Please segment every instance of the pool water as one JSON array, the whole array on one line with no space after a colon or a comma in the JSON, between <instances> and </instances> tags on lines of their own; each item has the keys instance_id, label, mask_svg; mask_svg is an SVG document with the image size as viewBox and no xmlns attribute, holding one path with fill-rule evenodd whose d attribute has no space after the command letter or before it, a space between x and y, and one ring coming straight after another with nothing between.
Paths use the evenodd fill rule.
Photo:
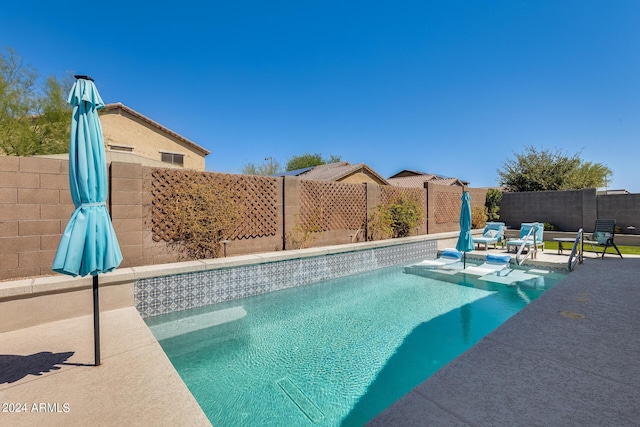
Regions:
<instances>
[{"instance_id":1,"label":"pool water","mask_svg":"<svg viewBox=\"0 0 640 427\"><path fill-rule=\"evenodd\" d=\"M480 278L458 273L435 274L431 272L403 270L402 265L196 309L145 319L178 372L214 426L308 426L361 426L447 363L467 349L564 277L564 274L534 270L523 274L520 281L507 283L494 274ZM492 275L501 283L490 281Z\"/></svg>"}]
</instances>

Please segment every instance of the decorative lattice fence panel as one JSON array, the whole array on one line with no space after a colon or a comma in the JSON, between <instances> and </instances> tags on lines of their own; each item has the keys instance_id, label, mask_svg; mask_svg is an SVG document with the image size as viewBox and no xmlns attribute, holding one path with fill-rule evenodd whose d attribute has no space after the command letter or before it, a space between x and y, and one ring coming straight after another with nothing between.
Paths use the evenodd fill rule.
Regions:
<instances>
[{"instance_id":1,"label":"decorative lattice fence panel","mask_svg":"<svg viewBox=\"0 0 640 427\"><path fill-rule=\"evenodd\" d=\"M171 241L173 224L167 221L164 209L171 194L177 194L185 187L185 182L194 182L206 185L215 183L231 190L235 201L243 206L243 221L236 229L230 232L230 238L237 239L256 237L274 236L277 232L277 208L279 204L277 186L279 180L275 178L257 176L237 175L170 169L154 169L152 173L152 222L153 240L158 241Z\"/></svg>"},{"instance_id":2,"label":"decorative lattice fence panel","mask_svg":"<svg viewBox=\"0 0 640 427\"><path fill-rule=\"evenodd\" d=\"M363 227L366 217L366 193L364 185L320 181L300 180L300 222L302 227L311 230L323 231L348 229L353 230Z\"/></svg>"},{"instance_id":3,"label":"decorative lattice fence panel","mask_svg":"<svg viewBox=\"0 0 640 427\"><path fill-rule=\"evenodd\" d=\"M435 221L437 224L450 223L455 223L459 222L461 203L460 193L444 192L438 192L436 191L434 195L435 207L434 211Z\"/></svg>"},{"instance_id":4,"label":"decorative lattice fence panel","mask_svg":"<svg viewBox=\"0 0 640 427\"><path fill-rule=\"evenodd\" d=\"M386 206L400 198L404 198L418 201L423 213L426 208L426 190L421 188L413 188L389 186L380 186L380 198L381 204Z\"/></svg>"}]
</instances>

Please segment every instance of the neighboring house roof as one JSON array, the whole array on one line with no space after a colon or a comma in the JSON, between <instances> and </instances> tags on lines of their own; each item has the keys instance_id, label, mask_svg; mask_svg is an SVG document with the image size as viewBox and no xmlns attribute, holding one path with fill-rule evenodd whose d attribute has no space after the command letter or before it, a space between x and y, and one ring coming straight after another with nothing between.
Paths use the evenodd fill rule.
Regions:
<instances>
[{"instance_id":1,"label":"neighboring house roof","mask_svg":"<svg viewBox=\"0 0 640 427\"><path fill-rule=\"evenodd\" d=\"M631 194L628 190L622 189L618 189L616 190L605 190L597 191L597 195L614 195L627 194Z\"/></svg>"},{"instance_id":2,"label":"neighboring house roof","mask_svg":"<svg viewBox=\"0 0 640 427\"><path fill-rule=\"evenodd\" d=\"M468 183L457 178L447 178L432 174L423 174L421 175L410 175L399 177L392 177L387 179L388 183L393 186L412 188L423 188L426 182L429 182L440 185L455 186L461 186L468 185Z\"/></svg>"},{"instance_id":3,"label":"neighboring house roof","mask_svg":"<svg viewBox=\"0 0 640 427\"><path fill-rule=\"evenodd\" d=\"M397 178L407 178L411 177L422 178L422 184L420 184L420 181L416 181L414 186L422 186L425 181L433 182L444 185L467 185L470 183L456 178L446 177L442 175L434 174L418 171L405 169L399 172L388 178L390 183ZM455 180L448 184L446 180ZM407 185L399 185L402 186L409 186Z\"/></svg>"},{"instance_id":4,"label":"neighboring house roof","mask_svg":"<svg viewBox=\"0 0 640 427\"><path fill-rule=\"evenodd\" d=\"M408 177L413 176L430 175L434 177L443 178L445 177L438 176L434 174L429 174L424 172L412 170L408 170L406 169L397 173L390 177L389 178L389 179L393 178Z\"/></svg>"},{"instance_id":5,"label":"neighboring house roof","mask_svg":"<svg viewBox=\"0 0 640 427\"><path fill-rule=\"evenodd\" d=\"M388 185L388 183L385 179L364 163L352 164L345 162L335 162L313 167L311 170L302 173L298 175L302 178L312 180L335 181L341 181L352 175L359 173L364 173L371 176L381 184Z\"/></svg>"},{"instance_id":6,"label":"neighboring house roof","mask_svg":"<svg viewBox=\"0 0 640 427\"><path fill-rule=\"evenodd\" d=\"M205 156L211 153L210 151L202 147L190 140L160 124L121 103L111 103L106 105L102 111L108 111L119 110L139 119L140 120L175 138L196 150L200 152Z\"/></svg>"},{"instance_id":7,"label":"neighboring house roof","mask_svg":"<svg viewBox=\"0 0 640 427\"><path fill-rule=\"evenodd\" d=\"M315 167L306 167L308 168L303 168L290 171L287 171L272 175L272 176L276 177L291 176L298 176L305 173L305 172L309 171Z\"/></svg>"},{"instance_id":8,"label":"neighboring house roof","mask_svg":"<svg viewBox=\"0 0 640 427\"><path fill-rule=\"evenodd\" d=\"M429 181L435 184L441 185L454 186L463 186L468 185L468 182L463 181L457 178L436 178L438 179L433 179Z\"/></svg>"},{"instance_id":9,"label":"neighboring house roof","mask_svg":"<svg viewBox=\"0 0 640 427\"><path fill-rule=\"evenodd\" d=\"M125 152L106 150L105 154L107 163L115 162L134 163L149 167L170 168L175 168L182 169L180 166L165 162L135 155L135 154L129 152ZM63 154L56 154L32 156L35 157L48 158L53 159L68 160L70 154L67 153Z\"/></svg>"}]
</instances>

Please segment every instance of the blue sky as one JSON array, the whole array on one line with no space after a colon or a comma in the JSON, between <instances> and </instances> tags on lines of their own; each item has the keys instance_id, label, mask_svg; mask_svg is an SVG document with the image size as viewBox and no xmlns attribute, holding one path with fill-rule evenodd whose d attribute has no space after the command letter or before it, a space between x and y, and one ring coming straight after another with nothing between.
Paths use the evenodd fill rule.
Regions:
<instances>
[{"instance_id":1,"label":"blue sky","mask_svg":"<svg viewBox=\"0 0 640 427\"><path fill-rule=\"evenodd\" d=\"M246 163L263 164L269 156L283 164L292 156L307 153L335 154L352 163L366 163L385 178L405 168L461 178L478 187L497 185L497 169L527 146L579 154L584 161L604 163L615 172L608 188L640 192L640 3L636 0L580 0L302 1L223 1L196 2L187 0L169 4L153 2L79 2L62 5L52 1L8 2L0 15L0 48L12 47L44 77L79 73L93 76L105 102L121 102L210 150L206 170L239 173Z\"/></svg>"}]
</instances>

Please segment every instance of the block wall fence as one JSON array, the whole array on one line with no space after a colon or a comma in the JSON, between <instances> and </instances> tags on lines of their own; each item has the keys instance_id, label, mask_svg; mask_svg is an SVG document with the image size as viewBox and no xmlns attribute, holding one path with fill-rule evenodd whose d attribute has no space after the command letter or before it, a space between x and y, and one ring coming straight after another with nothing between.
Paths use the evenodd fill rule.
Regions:
<instances>
[{"instance_id":1,"label":"block wall fence","mask_svg":"<svg viewBox=\"0 0 640 427\"><path fill-rule=\"evenodd\" d=\"M253 210L248 217L251 227L260 228L263 232L248 232L226 244L226 256L295 249L287 237L294 235L297 222L318 208L330 217L313 241L307 241L307 248L363 241L365 237L366 217L381 203L404 189L368 183L361 184L306 181L296 177L274 178L227 174L243 188L253 187L253 195L249 196ZM53 274L51 266L61 235L74 209L69 191L68 162L64 160L24 157L0 156L0 280ZM175 169L156 169L135 164L114 162L109 165L109 197L107 202L124 258L122 267L162 264L187 260L178 247L159 239L154 228L153 207L157 200L158 175L174 173ZM638 234L640 230L627 231L628 226L640 227L640 194L614 195L597 195L595 188L572 191L505 193L500 204L500 220L517 230L522 222L549 222L568 232L582 228L587 232L592 232L596 218L614 218L625 233ZM484 206L487 189L442 186L429 183L421 190L427 216L412 234L417 235L457 231L462 190L470 191L472 207ZM269 187L269 200L260 200L262 190ZM208 172L193 172L202 174L225 175Z\"/></svg>"},{"instance_id":2,"label":"block wall fence","mask_svg":"<svg viewBox=\"0 0 640 427\"><path fill-rule=\"evenodd\" d=\"M53 274L51 266L62 233L74 209L69 191L68 172L68 161L33 157L0 156L0 280ZM322 207L326 211L340 211L342 218L327 226L306 246L314 247L365 241L365 232L357 221L349 220L352 215L360 215L364 218L391 192L403 190L369 183L358 184L330 183L319 181L305 181L296 177L266 178L275 181L274 201L271 214L263 219L276 222L268 225L269 232L258 237L245 237L231 240L226 246L226 255L230 256L293 249L286 237L295 232L296 221L310 209L308 205L316 198L316 203L321 203L325 196L309 195L307 187L322 188L332 196L333 205ZM123 255L122 267L129 267L176 262L188 260L176 245L154 238L153 228L154 178L159 170L135 164L114 162L109 165L109 195L107 203ZM412 235L444 232L457 230L462 187L452 187L429 184L423 189L426 217ZM484 206L486 189L465 188L471 193L472 206ZM365 195L356 199L365 206L347 206L353 203L348 195L355 193ZM232 175L238 181L253 179L243 175ZM251 221L259 221L259 212L253 214Z\"/></svg>"},{"instance_id":3,"label":"block wall fence","mask_svg":"<svg viewBox=\"0 0 640 427\"><path fill-rule=\"evenodd\" d=\"M620 227L625 234L640 234L640 194L597 195L595 188L581 190L504 193L500 206L499 217L508 227L519 229L521 222L547 222L557 226L562 231L576 231L582 228L586 232L594 232L595 219L616 219L616 225ZM637 227L636 231L628 231L627 226Z\"/></svg>"}]
</instances>

